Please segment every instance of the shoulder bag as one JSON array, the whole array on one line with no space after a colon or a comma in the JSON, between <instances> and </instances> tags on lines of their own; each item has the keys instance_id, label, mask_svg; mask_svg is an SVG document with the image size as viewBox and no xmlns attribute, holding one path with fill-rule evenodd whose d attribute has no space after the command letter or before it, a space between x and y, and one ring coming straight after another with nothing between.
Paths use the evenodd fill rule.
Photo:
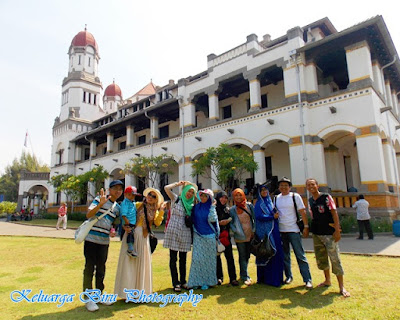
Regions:
<instances>
[{"instance_id":1,"label":"shoulder bag","mask_svg":"<svg viewBox=\"0 0 400 320\"><path fill-rule=\"evenodd\" d=\"M152 231L150 227L147 215L147 208L145 202L144 205L144 213L146 224L148 230L149 240L151 252L152 253L154 252L156 248L158 243L158 239L157 238Z\"/></svg>"}]
</instances>

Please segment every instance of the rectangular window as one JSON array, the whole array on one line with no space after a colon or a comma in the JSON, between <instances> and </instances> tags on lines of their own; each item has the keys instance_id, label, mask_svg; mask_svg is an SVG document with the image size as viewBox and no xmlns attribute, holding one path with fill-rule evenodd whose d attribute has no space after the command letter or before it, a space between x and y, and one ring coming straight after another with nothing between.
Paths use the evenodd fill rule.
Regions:
<instances>
[{"instance_id":1,"label":"rectangular window","mask_svg":"<svg viewBox=\"0 0 400 320\"><path fill-rule=\"evenodd\" d=\"M83 102L86 102L86 93L84 90L83 95Z\"/></svg>"},{"instance_id":2,"label":"rectangular window","mask_svg":"<svg viewBox=\"0 0 400 320\"><path fill-rule=\"evenodd\" d=\"M135 112L139 109L138 108L136 104L133 108L133 112Z\"/></svg>"},{"instance_id":3,"label":"rectangular window","mask_svg":"<svg viewBox=\"0 0 400 320\"><path fill-rule=\"evenodd\" d=\"M90 105L91 101L91 93L88 93L88 102Z\"/></svg>"},{"instance_id":4,"label":"rectangular window","mask_svg":"<svg viewBox=\"0 0 400 320\"><path fill-rule=\"evenodd\" d=\"M265 94L261 96L261 108L268 108L268 103L267 94Z\"/></svg>"},{"instance_id":5,"label":"rectangular window","mask_svg":"<svg viewBox=\"0 0 400 320\"><path fill-rule=\"evenodd\" d=\"M82 64L81 63L81 55L79 55L78 58L78 65Z\"/></svg>"},{"instance_id":6,"label":"rectangular window","mask_svg":"<svg viewBox=\"0 0 400 320\"><path fill-rule=\"evenodd\" d=\"M229 105L224 107L223 108L223 119L231 118L232 116L232 110L231 105Z\"/></svg>"},{"instance_id":7,"label":"rectangular window","mask_svg":"<svg viewBox=\"0 0 400 320\"><path fill-rule=\"evenodd\" d=\"M119 143L119 150L123 150L126 149L126 141L123 141Z\"/></svg>"},{"instance_id":8,"label":"rectangular window","mask_svg":"<svg viewBox=\"0 0 400 320\"><path fill-rule=\"evenodd\" d=\"M167 126L164 126L160 128L159 129L159 138L161 139L169 137L169 125L165 125Z\"/></svg>"},{"instance_id":9,"label":"rectangular window","mask_svg":"<svg viewBox=\"0 0 400 320\"><path fill-rule=\"evenodd\" d=\"M104 156L107 152L107 148L105 146L103 149L103 154Z\"/></svg>"},{"instance_id":10,"label":"rectangular window","mask_svg":"<svg viewBox=\"0 0 400 320\"><path fill-rule=\"evenodd\" d=\"M90 157L90 150L89 148L85 148L84 151L84 160L88 160Z\"/></svg>"},{"instance_id":11,"label":"rectangular window","mask_svg":"<svg viewBox=\"0 0 400 320\"><path fill-rule=\"evenodd\" d=\"M93 104L96 105L96 97L97 97L94 93L93 95L94 98L93 101L94 99Z\"/></svg>"},{"instance_id":12,"label":"rectangular window","mask_svg":"<svg viewBox=\"0 0 400 320\"><path fill-rule=\"evenodd\" d=\"M91 58L89 56L88 61L88 66L90 67Z\"/></svg>"},{"instance_id":13,"label":"rectangular window","mask_svg":"<svg viewBox=\"0 0 400 320\"><path fill-rule=\"evenodd\" d=\"M139 136L138 139L138 145L145 144L146 142L146 135L141 135L143 136Z\"/></svg>"},{"instance_id":14,"label":"rectangular window","mask_svg":"<svg viewBox=\"0 0 400 320\"><path fill-rule=\"evenodd\" d=\"M250 99L248 99L247 98L246 103L247 113L250 109Z\"/></svg>"}]
</instances>

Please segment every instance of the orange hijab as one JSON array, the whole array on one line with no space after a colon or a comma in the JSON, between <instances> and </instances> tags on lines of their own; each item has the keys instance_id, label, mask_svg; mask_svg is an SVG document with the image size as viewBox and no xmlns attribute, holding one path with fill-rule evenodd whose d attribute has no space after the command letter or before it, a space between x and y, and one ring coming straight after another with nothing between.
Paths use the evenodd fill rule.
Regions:
<instances>
[{"instance_id":1,"label":"orange hijab","mask_svg":"<svg viewBox=\"0 0 400 320\"><path fill-rule=\"evenodd\" d=\"M243 208L244 210L246 207L246 202L247 200L245 194L243 190L239 188L237 188L232 192L232 196L235 204L237 208L237 213L239 214L243 212ZM242 201L240 202L236 202L235 200L235 196L238 192L239 193L242 195Z\"/></svg>"}]
</instances>

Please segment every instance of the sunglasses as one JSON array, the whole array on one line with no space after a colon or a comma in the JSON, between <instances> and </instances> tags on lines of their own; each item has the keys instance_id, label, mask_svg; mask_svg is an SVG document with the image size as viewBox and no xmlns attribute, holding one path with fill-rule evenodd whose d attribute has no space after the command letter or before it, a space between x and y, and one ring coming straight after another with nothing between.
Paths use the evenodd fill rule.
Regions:
<instances>
[{"instance_id":1,"label":"sunglasses","mask_svg":"<svg viewBox=\"0 0 400 320\"><path fill-rule=\"evenodd\" d=\"M157 197L157 196L151 193L150 193L146 196L149 196L154 199L158 198Z\"/></svg>"}]
</instances>

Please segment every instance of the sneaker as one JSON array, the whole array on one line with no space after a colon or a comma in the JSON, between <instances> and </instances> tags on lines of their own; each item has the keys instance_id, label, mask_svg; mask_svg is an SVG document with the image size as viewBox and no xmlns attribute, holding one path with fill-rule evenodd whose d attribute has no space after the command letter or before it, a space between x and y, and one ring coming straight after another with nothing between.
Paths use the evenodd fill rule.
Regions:
<instances>
[{"instance_id":1,"label":"sneaker","mask_svg":"<svg viewBox=\"0 0 400 320\"><path fill-rule=\"evenodd\" d=\"M311 281L307 281L305 284L305 288L308 289L312 289L313 287L312 282Z\"/></svg>"},{"instance_id":2,"label":"sneaker","mask_svg":"<svg viewBox=\"0 0 400 320\"><path fill-rule=\"evenodd\" d=\"M252 280L250 279L248 279L244 281L244 284L247 286L251 286L252 284Z\"/></svg>"},{"instance_id":3,"label":"sneaker","mask_svg":"<svg viewBox=\"0 0 400 320\"><path fill-rule=\"evenodd\" d=\"M173 289L175 293L176 292L181 292L181 288L180 284L176 284L178 285L175 285Z\"/></svg>"},{"instance_id":4,"label":"sneaker","mask_svg":"<svg viewBox=\"0 0 400 320\"><path fill-rule=\"evenodd\" d=\"M99 308L95 302L91 301L87 302L85 305L87 310L91 312L97 311Z\"/></svg>"},{"instance_id":5,"label":"sneaker","mask_svg":"<svg viewBox=\"0 0 400 320\"><path fill-rule=\"evenodd\" d=\"M218 285L222 285L223 281L222 279L218 279Z\"/></svg>"},{"instance_id":6,"label":"sneaker","mask_svg":"<svg viewBox=\"0 0 400 320\"><path fill-rule=\"evenodd\" d=\"M138 256L132 251L127 251L127 255L131 257L135 258Z\"/></svg>"},{"instance_id":7,"label":"sneaker","mask_svg":"<svg viewBox=\"0 0 400 320\"><path fill-rule=\"evenodd\" d=\"M293 278L291 277L287 277L284 282L286 284L290 284L293 280Z\"/></svg>"}]
</instances>

